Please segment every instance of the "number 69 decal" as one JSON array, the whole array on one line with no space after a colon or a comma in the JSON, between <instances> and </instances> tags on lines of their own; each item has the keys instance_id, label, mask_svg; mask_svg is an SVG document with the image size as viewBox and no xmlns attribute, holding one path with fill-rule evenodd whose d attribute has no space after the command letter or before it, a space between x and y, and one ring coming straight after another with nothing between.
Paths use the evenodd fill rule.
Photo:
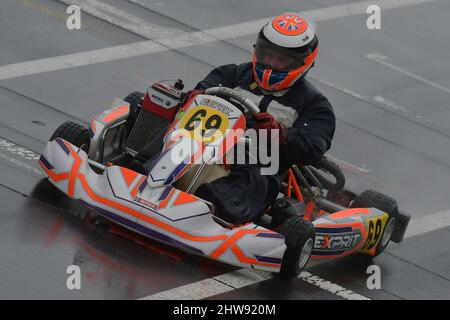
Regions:
<instances>
[{"instance_id":1,"label":"number 69 decal","mask_svg":"<svg viewBox=\"0 0 450 320\"><path fill-rule=\"evenodd\" d=\"M229 120L224 114L219 111L209 107L200 105L188 111L183 117L180 124L180 128L184 129L191 133L194 139L201 140L206 143L210 143L224 136L229 124Z\"/></svg>"},{"instance_id":2,"label":"number 69 decal","mask_svg":"<svg viewBox=\"0 0 450 320\"><path fill-rule=\"evenodd\" d=\"M388 214L384 214L379 216L366 219L366 223L365 224L367 232L367 238L362 248L365 251L369 251L375 248L378 244L382 236L384 228L388 219Z\"/></svg>"}]
</instances>

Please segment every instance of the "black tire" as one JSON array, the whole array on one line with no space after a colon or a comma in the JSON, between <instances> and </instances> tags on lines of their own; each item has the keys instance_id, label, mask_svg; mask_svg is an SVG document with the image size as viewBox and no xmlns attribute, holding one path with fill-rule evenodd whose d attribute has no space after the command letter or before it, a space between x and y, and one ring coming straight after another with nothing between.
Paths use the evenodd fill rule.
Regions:
<instances>
[{"instance_id":1,"label":"black tire","mask_svg":"<svg viewBox=\"0 0 450 320\"><path fill-rule=\"evenodd\" d=\"M389 243L392 237L393 232L399 211L398 209L398 205L395 199L376 191L372 190L366 190L360 194L355 198L351 204L351 208L376 208L382 211L387 213L389 217L380 239L373 256L368 256L371 258L379 255L385 250Z\"/></svg>"},{"instance_id":2,"label":"black tire","mask_svg":"<svg viewBox=\"0 0 450 320\"><path fill-rule=\"evenodd\" d=\"M130 104L130 112L129 116L127 120L128 128L128 132L127 136L128 136L134 126L141 109L143 98L144 100L144 93L138 92L139 91L134 91L126 96L123 100Z\"/></svg>"},{"instance_id":3,"label":"black tire","mask_svg":"<svg viewBox=\"0 0 450 320\"><path fill-rule=\"evenodd\" d=\"M306 221L300 217L291 217L287 219L277 228L277 232L284 236L287 248L284 254L280 271L279 276L284 279L290 279L298 276L303 269L307 265L314 247L315 233L315 229L311 222Z\"/></svg>"},{"instance_id":4,"label":"black tire","mask_svg":"<svg viewBox=\"0 0 450 320\"><path fill-rule=\"evenodd\" d=\"M68 121L60 125L55 131L51 137L50 142L56 138L61 138L67 141L80 148L86 152L89 150L90 142L89 130L82 126L74 122Z\"/></svg>"},{"instance_id":5,"label":"black tire","mask_svg":"<svg viewBox=\"0 0 450 320\"><path fill-rule=\"evenodd\" d=\"M267 214L272 217L271 222L270 229L276 229L286 220L291 217L303 217L304 213L306 209L304 203L296 200L290 197L286 197L278 199L272 203L270 210Z\"/></svg>"}]
</instances>

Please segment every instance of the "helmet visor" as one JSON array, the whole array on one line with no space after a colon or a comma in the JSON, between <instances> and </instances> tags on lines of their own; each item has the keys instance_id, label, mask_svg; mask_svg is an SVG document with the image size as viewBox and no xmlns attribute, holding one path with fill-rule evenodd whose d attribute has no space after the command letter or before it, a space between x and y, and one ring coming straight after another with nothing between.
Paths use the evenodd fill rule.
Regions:
<instances>
[{"instance_id":1,"label":"helmet visor","mask_svg":"<svg viewBox=\"0 0 450 320\"><path fill-rule=\"evenodd\" d=\"M270 68L283 72L288 72L300 68L304 64L305 54L301 54L291 49L281 47L263 39L258 38L256 42L254 53L256 58L256 62Z\"/></svg>"}]
</instances>

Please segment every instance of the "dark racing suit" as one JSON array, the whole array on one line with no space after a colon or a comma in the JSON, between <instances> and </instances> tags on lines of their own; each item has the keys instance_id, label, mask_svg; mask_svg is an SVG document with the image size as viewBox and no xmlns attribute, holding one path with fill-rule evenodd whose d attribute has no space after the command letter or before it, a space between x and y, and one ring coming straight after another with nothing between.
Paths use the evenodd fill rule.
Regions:
<instances>
[{"instance_id":1,"label":"dark racing suit","mask_svg":"<svg viewBox=\"0 0 450 320\"><path fill-rule=\"evenodd\" d=\"M196 89L205 89L220 85L226 87L238 89L254 100L259 100L259 107L262 112L269 112L289 129L286 144L280 146L280 162L279 173L284 173L292 164L312 164L321 159L326 151L330 148L335 129L335 116L331 104L310 82L303 78L299 79L290 89L281 96L265 95L257 88L254 80L251 63L245 63L240 65L230 64L219 67L210 72L205 79L197 84ZM199 187L196 194L214 203L218 211L216 215L231 223L240 224L252 220L256 217L275 200L279 192L280 180L279 175L269 176L260 175L260 167L254 165L232 165L230 175Z\"/></svg>"}]
</instances>

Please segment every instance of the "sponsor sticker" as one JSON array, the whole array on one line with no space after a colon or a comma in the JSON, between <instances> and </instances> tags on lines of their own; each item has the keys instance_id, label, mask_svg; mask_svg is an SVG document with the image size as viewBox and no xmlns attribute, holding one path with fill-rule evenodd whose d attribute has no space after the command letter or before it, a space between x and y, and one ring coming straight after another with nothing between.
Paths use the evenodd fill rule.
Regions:
<instances>
[{"instance_id":1,"label":"sponsor sticker","mask_svg":"<svg viewBox=\"0 0 450 320\"><path fill-rule=\"evenodd\" d=\"M347 230L342 230L342 228L317 228L316 233L315 241L314 250L313 254L318 255L337 255L347 251L352 251L361 243L362 239L362 235L360 229L353 229L350 227L344 229Z\"/></svg>"},{"instance_id":2,"label":"sponsor sticker","mask_svg":"<svg viewBox=\"0 0 450 320\"><path fill-rule=\"evenodd\" d=\"M231 116L233 112L233 109L223 104L212 99L207 98L203 98L200 103L202 105L208 106L213 108L223 113L228 117L232 117Z\"/></svg>"},{"instance_id":3,"label":"sponsor sticker","mask_svg":"<svg viewBox=\"0 0 450 320\"><path fill-rule=\"evenodd\" d=\"M156 210L158 207L159 206L147 200L143 199L139 197L137 197L133 200L140 203L154 210Z\"/></svg>"}]
</instances>

